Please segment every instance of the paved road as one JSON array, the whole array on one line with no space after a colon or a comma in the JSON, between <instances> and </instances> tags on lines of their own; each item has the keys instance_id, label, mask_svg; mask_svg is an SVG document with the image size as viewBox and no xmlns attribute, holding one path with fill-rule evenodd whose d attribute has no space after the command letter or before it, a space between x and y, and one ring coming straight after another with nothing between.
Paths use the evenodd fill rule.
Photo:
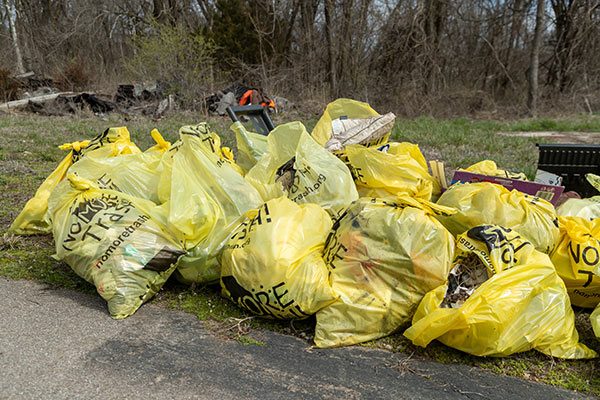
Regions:
<instances>
[{"instance_id":1,"label":"paved road","mask_svg":"<svg viewBox=\"0 0 600 400\"><path fill-rule=\"evenodd\" d=\"M49 289L41 284L24 281L9 281L0 277L0 399L193 399L311 399L316 398L351 399L500 399L525 398L529 400L563 398L586 398L578 394L535 383L495 375L460 365L445 365L408 359L403 355L357 347L329 350L312 349L299 339L270 332L258 333L265 346L246 345L216 337L193 316L147 304L137 314L123 321L114 321L108 315L100 297L66 290Z\"/></svg>"}]
</instances>

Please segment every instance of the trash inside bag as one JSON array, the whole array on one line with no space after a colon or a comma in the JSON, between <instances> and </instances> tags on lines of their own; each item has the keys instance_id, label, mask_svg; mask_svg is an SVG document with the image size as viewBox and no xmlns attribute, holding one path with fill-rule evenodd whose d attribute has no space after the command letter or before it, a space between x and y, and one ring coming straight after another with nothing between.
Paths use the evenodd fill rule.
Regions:
<instances>
[{"instance_id":1,"label":"trash inside bag","mask_svg":"<svg viewBox=\"0 0 600 400\"><path fill-rule=\"evenodd\" d=\"M204 123L194 127L185 127L180 130L180 139L163 155L159 168L161 175L159 186L159 197L168 217L166 223L170 230L175 232L187 251L186 255L179 261L176 277L184 283L204 283L218 280L220 276L220 268L218 258L227 236L236 225L240 217L247 211L259 207L263 202L258 192L250 185L244 179L230 163L223 160L216 151L220 142L217 136L211 140L210 128Z\"/></svg>"},{"instance_id":2,"label":"trash inside bag","mask_svg":"<svg viewBox=\"0 0 600 400\"><path fill-rule=\"evenodd\" d=\"M258 209L247 212L246 217L230 236L221 257L222 269L221 284L224 295L245 309L257 315L283 319L301 319L307 317L335 300L336 296L329 283L329 273L321 255L326 237L332 225L329 215L320 206L313 204L304 204L298 205L285 197L281 197L267 202Z\"/></svg>"},{"instance_id":3,"label":"trash inside bag","mask_svg":"<svg viewBox=\"0 0 600 400\"><path fill-rule=\"evenodd\" d=\"M441 191L439 184L429 173L427 163L418 146L410 143L389 143L378 148L370 148L359 145L350 145L337 154L348 165L356 184L358 192L361 197L367 197L386 198L407 195L429 201L433 196L437 198Z\"/></svg>"},{"instance_id":4,"label":"trash inside bag","mask_svg":"<svg viewBox=\"0 0 600 400\"><path fill-rule=\"evenodd\" d=\"M293 122L279 126L272 131L267 139L268 150L253 168L244 176L259 192L265 201L287 195L292 200L297 203L313 203L318 204L334 215L359 197L353 180L349 170L341 160L320 146L309 136L301 122Z\"/></svg>"},{"instance_id":5,"label":"trash inside bag","mask_svg":"<svg viewBox=\"0 0 600 400\"><path fill-rule=\"evenodd\" d=\"M448 282L426 294L414 315L413 325L403 333L416 345L424 347L436 339L448 346L478 356L504 356L533 349L554 357L574 359L595 357L596 353L580 343L574 322L575 318L564 284L556 272L548 256L536 250L528 240L515 231L497 226L486 225L473 228L458 237L455 258Z\"/></svg>"},{"instance_id":6,"label":"trash inside bag","mask_svg":"<svg viewBox=\"0 0 600 400\"><path fill-rule=\"evenodd\" d=\"M485 175L491 176L502 177L513 179L522 180L528 180L526 175L522 172L512 172L505 170L499 169L494 161L490 160L484 160L468 167L463 170L465 171Z\"/></svg>"},{"instance_id":7,"label":"trash inside bag","mask_svg":"<svg viewBox=\"0 0 600 400\"><path fill-rule=\"evenodd\" d=\"M438 218L446 228L456 236L476 226L490 224L495 224L516 230L530 241L539 251L550 253L557 244L559 237L558 221L554 207L548 201L514 190L510 191L500 185L486 182L475 183L455 184L442 194L437 203L441 205L454 208L458 210L456 214L449 216L442 216Z\"/></svg>"},{"instance_id":8,"label":"trash inside bag","mask_svg":"<svg viewBox=\"0 0 600 400\"><path fill-rule=\"evenodd\" d=\"M343 150L348 145L355 144L378 145L388 140L391 131L395 122L395 116L392 112L383 115L364 119L336 119L332 121L332 133L330 138L324 146L327 150L334 152Z\"/></svg>"},{"instance_id":9,"label":"trash inside bag","mask_svg":"<svg viewBox=\"0 0 600 400\"><path fill-rule=\"evenodd\" d=\"M70 167L69 172L94 182L102 189L112 189L133 196L150 200L159 203L158 188L160 178L158 167L163 153L169 149L170 143L164 140L156 129L151 132L156 144L142 153L130 154L107 158L85 157Z\"/></svg>"},{"instance_id":10,"label":"trash inside bag","mask_svg":"<svg viewBox=\"0 0 600 400\"><path fill-rule=\"evenodd\" d=\"M339 297L336 301L318 312L315 339L316 347L332 347L359 343L389 335L401 325L409 321L425 293L444 283L453 257L454 241L452 235L431 215L440 212L450 212L442 207L428 206L405 196L394 202L377 199L362 198L352 204L335 223L325 245L324 257L329 268L333 290Z\"/></svg>"},{"instance_id":11,"label":"trash inside bag","mask_svg":"<svg viewBox=\"0 0 600 400\"><path fill-rule=\"evenodd\" d=\"M48 206L48 198L58 183L64 179L70 166L84 157L90 157L101 158L114 157L121 154L133 154L141 152L138 148L130 139L129 131L124 127L118 127L108 129L91 140L69 143L58 146L62 150L69 150L69 152L50 175L44 181L37 190L33 198L29 200L9 228L9 232L22 235L42 234L51 232L51 228L47 214Z\"/></svg>"},{"instance_id":12,"label":"trash inside bag","mask_svg":"<svg viewBox=\"0 0 600 400\"><path fill-rule=\"evenodd\" d=\"M311 133L311 137L322 146L331 151L342 150L346 145L359 144L366 146L377 146L387 142L395 121L395 115L391 113L380 115L366 103L348 99L342 98L329 103L324 112Z\"/></svg>"},{"instance_id":13,"label":"trash inside bag","mask_svg":"<svg viewBox=\"0 0 600 400\"><path fill-rule=\"evenodd\" d=\"M579 199L571 198L557 208L557 213L559 216L580 217L589 220L600 218L600 196L589 197L591 198Z\"/></svg>"},{"instance_id":14,"label":"trash inside bag","mask_svg":"<svg viewBox=\"0 0 600 400\"><path fill-rule=\"evenodd\" d=\"M176 267L177 260L185 252L170 236L154 215L158 211L154 203L112 190L98 188L93 182L69 174L66 180L60 183L49 198L49 207L56 246L56 257L64 261L80 276L96 286L98 292L108 303L108 308L112 317L118 319L124 318L132 314L146 301L156 294Z\"/></svg>"},{"instance_id":15,"label":"trash inside bag","mask_svg":"<svg viewBox=\"0 0 600 400\"><path fill-rule=\"evenodd\" d=\"M572 304L581 307L593 308L600 303L600 276L596 275L596 271L600 271L600 218L592 221L577 217L559 217L560 235L560 240L556 248L551 254L551 259L558 274L563 280L570 296Z\"/></svg>"},{"instance_id":16,"label":"trash inside bag","mask_svg":"<svg viewBox=\"0 0 600 400\"><path fill-rule=\"evenodd\" d=\"M232 124L230 128L235 134L237 149L237 153L236 162L242 169L246 173L255 165L260 158L267 150L267 136L261 135L257 133L247 131L240 121L239 121Z\"/></svg>"}]
</instances>

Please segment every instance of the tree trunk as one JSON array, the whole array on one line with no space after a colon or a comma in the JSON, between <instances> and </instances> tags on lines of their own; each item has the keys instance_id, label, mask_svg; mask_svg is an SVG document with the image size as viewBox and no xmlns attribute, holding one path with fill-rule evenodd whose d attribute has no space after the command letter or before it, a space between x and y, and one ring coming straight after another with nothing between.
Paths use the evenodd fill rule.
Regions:
<instances>
[{"instance_id":1,"label":"tree trunk","mask_svg":"<svg viewBox=\"0 0 600 400\"><path fill-rule=\"evenodd\" d=\"M538 88L539 60L539 56L541 44L544 21L544 0L537 0L536 18L534 34L532 43L528 79L529 82L527 106L530 116L535 116L537 112Z\"/></svg>"},{"instance_id":2,"label":"tree trunk","mask_svg":"<svg viewBox=\"0 0 600 400\"><path fill-rule=\"evenodd\" d=\"M352 74L350 62L350 54L354 51L352 37L354 26L353 16L354 0L346 0L341 3L342 20L341 23L341 27L336 46L339 50L339 63L337 66L337 72L338 80L337 84L338 88L338 94L348 96L353 89L350 81L350 77Z\"/></svg>"},{"instance_id":3,"label":"tree trunk","mask_svg":"<svg viewBox=\"0 0 600 400\"><path fill-rule=\"evenodd\" d=\"M212 28L214 17L214 12L208 0L196 0L196 3L200 9L202 14L203 15L205 19L207 24L207 28L210 29Z\"/></svg>"},{"instance_id":4,"label":"tree trunk","mask_svg":"<svg viewBox=\"0 0 600 400\"><path fill-rule=\"evenodd\" d=\"M504 64L507 74L510 74L512 61L513 51L517 45L517 40L520 33L523 22L523 10L524 0L515 0L512 6L512 11L510 27L510 33L504 59ZM504 75L500 83L500 89L504 92L511 81L508 75Z\"/></svg>"},{"instance_id":5,"label":"tree trunk","mask_svg":"<svg viewBox=\"0 0 600 400\"><path fill-rule=\"evenodd\" d=\"M435 92L437 88L437 80L439 65L439 45L445 22L445 2L438 0L426 0L424 3L424 24L423 29L425 36L424 40L426 44L425 53L423 88L423 92L427 95Z\"/></svg>"},{"instance_id":6,"label":"tree trunk","mask_svg":"<svg viewBox=\"0 0 600 400\"><path fill-rule=\"evenodd\" d=\"M302 0L300 3L300 12L302 32L301 39L301 51L303 55L308 62L303 72L304 80L310 86L315 84L319 71L314 61L318 53L318 41L315 26L315 22L318 6L318 1L314 0Z\"/></svg>"},{"instance_id":7,"label":"tree trunk","mask_svg":"<svg viewBox=\"0 0 600 400\"><path fill-rule=\"evenodd\" d=\"M292 35L297 15L300 8L300 2L303 0L295 0L293 3L293 7L288 24L288 28L284 38L284 41L279 51L283 54L287 54L290 48L292 40Z\"/></svg>"},{"instance_id":8,"label":"tree trunk","mask_svg":"<svg viewBox=\"0 0 600 400\"><path fill-rule=\"evenodd\" d=\"M325 5L324 9L325 17L325 28L326 38L328 50L328 66L329 72L330 94L331 97L334 98L338 97L338 90L336 68L336 57L334 52L333 43L332 31L331 24L332 24L331 17L333 9L333 0L325 0Z\"/></svg>"},{"instance_id":9,"label":"tree trunk","mask_svg":"<svg viewBox=\"0 0 600 400\"><path fill-rule=\"evenodd\" d=\"M16 27L17 17L16 9L14 0L4 0L5 9L7 10L8 16L9 27L11 32L12 42L15 54L16 66L17 72L21 74L25 73L25 70L23 62L22 55L18 39L17 31Z\"/></svg>"},{"instance_id":10,"label":"tree trunk","mask_svg":"<svg viewBox=\"0 0 600 400\"><path fill-rule=\"evenodd\" d=\"M177 25L180 15L179 5L177 0L153 0L153 17L158 23L163 24L167 24L173 26Z\"/></svg>"}]
</instances>

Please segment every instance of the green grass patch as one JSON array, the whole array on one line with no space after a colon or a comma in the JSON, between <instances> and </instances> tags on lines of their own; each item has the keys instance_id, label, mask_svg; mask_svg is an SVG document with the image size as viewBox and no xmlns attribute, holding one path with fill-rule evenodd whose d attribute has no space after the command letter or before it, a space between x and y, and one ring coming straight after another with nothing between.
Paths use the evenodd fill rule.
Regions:
<instances>
[{"instance_id":1,"label":"green grass patch","mask_svg":"<svg viewBox=\"0 0 600 400\"><path fill-rule=\"evenodd\" d=\"M444 120L439 120L428 117L422 117L415 119L398 121L393 132L393 139L400 141L407 141L419 144L426 158L442 160L449 169L463 168L485 159L495 160L499 167L510 170L524 172L529 176L534 176L537 162L537 150L535 146L536 140L529 138L499 136L496 132L509 130L507 123L491 121L482 121L462 119Z\"/></svg>"},{"instance_id":2,"label":"green grass patch","mask_svg":"<svg viewBox=\"0 0 600 400\"><path fill-rule=\"evenodd\" d=\"M50 285L48 286L72 289L94 294L96 289L74 273L67 265L52 258L54 248L50 237L17 237L6 235L0 238L0 275L12 279L21 279L34 280Z\"/></svg>"},{"instance_id":3,"label":"green grass patch","mask_svg":"<svg viewBox=\"0 0 600 400\"><path fill-rule=\"evenodd\" d=\"M264 342L256 339L248 335L242 335L237 338L238 342L243 345L250 346L264 346L267 344Z\"/></svg>"},{"instance_id":4,"label":"green grass patch","mask_svg":"<svg viewBox=\"0 0 600 400\"><path fill-rule=\"evenodd\" d=\"M513 171L524 172L531 178L536 175L538 152L535 144L551 142L548 138L513 137L498 135L497 132L544 131L571 132L600 132L600 116L584 116L561 119L528 119L513 121L476 120L461 118L442 120L426 117L407 120L398 120L391 136L396 140L418 143L427 158L444 161L449 169L463 168L485 159L495 160L499 167Z\"/></svg>"},{"instance_id":5,"label":"green grass patch","mask_svg":"<svg viewBox=\"0 0 600 400\"><path fill-rule=\"evenodd\" d=\"M592 116L582 115L582 116L559 119L549 119L545 118L521 120L510 123L508 125L510 131L546 131L569 132L600 132L600 116Z\"/></svg>"},{"instance_id":6,"label":"green grass patch","mask_svg":"<svg viewBox=\"0 0 600 400\"><path fill-rule=\"evenodd\" d=\"M170 293L166 290L162 291L162 300L166 302L170 308L182 310L195 315L198 319L203 320L211 319L215 321L222 322L229 318L242 318L247 316L242 310L231 302L220 296L219 289L217 285L189 288L177 284L172 293Z\"/></svg>"}]
</instances>

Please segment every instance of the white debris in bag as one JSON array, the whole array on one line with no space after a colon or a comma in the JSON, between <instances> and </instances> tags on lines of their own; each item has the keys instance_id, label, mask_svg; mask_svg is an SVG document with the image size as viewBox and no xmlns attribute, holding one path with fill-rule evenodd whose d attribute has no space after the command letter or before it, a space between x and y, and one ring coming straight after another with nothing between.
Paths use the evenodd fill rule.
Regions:
<instances>
[{"instance_id":1,"label":"white debris in bag","mask_svg":"<svg viewBox=\"0 0 600 400\"><path fill-rule=\"evenodd\" d=\"M371 118L359 119L337 118L332 121L332 134L330 140L325 144L325 148L330 151L336 151L341 150L346 146L352 144L367 144L376 143L387 134L391 131L394 125L396 116L392 113L387 114Z\"/></svg>"},{"instance_id":2,"label":"white debris in bag","mask_svg":"<svg viewBox=\"0 0 600 400\"><path fill-rule=\"evenodd\" d=\"M448 286L445 297L440 306L442 308L460 308L479 286L485 282L489 277L487 268L475 254L472 253L467 256L457 261L448 276Z\"/></svg>"}]
</instances>

